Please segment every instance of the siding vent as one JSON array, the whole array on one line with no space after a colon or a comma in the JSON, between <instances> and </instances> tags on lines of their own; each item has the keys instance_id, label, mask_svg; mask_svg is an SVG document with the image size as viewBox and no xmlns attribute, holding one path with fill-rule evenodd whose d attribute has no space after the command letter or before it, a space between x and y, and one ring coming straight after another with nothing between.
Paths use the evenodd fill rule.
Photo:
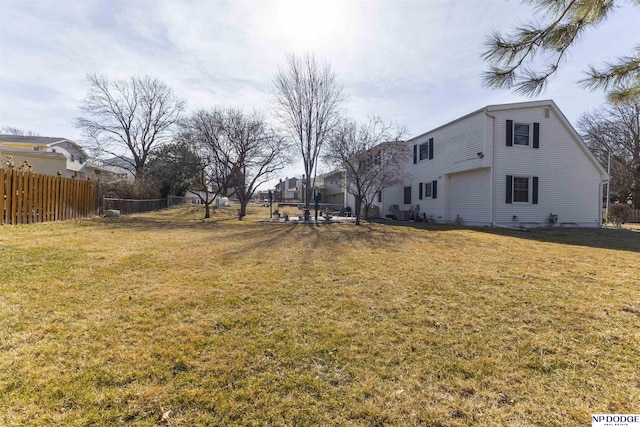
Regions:
<instances>
[{"instance_id":1,"label":"siding vent","mask_svg":"<svg viewBox=\"0 0 640 427\"><path fill-rule=\"evenodd\" d=\"M545 108L544 111L544 118L549 118L550 116L550 112L548 108Z\"/></svg>"}]
</instances>

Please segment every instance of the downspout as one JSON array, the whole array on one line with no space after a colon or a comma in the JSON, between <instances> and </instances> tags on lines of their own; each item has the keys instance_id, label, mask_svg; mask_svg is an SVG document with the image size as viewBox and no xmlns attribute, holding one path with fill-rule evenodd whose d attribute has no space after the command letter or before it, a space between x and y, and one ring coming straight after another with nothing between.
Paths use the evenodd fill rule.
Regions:
<instances>
[{"instance_id":1,"label":"downspout","mask_svg":"<svg viewBox=\"0 0 640 427\"><path fill-rule=\"evenodd\" d=\"M491 160L490 187L491 200L490 211L491 225L495 227L497 225L495 222L495 193L494 195L495 187L495 157L496 121L496 117L488 113L486 106L484 110L485 115L492 118L492 139L491 143L492 147Z\"/></svg>"}]
</instances>

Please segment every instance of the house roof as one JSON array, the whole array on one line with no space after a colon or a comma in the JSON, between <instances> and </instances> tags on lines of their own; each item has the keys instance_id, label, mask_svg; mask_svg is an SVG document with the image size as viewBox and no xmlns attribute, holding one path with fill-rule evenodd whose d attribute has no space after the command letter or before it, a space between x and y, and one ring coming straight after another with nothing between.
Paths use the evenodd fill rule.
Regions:
<instances>
[{"instance_id":1,"label":"house roof","mask_svg":"<svg viewBox=\"0 0 640 427\"><path fill-rule=\"evenodd\" d=\"M408 143L429 134L479 113L491 114L489 112L528 108L543 107L548 107L554 111L566 129L602 176L607 176L607 172L589 149L566 117L552 99L544 100L502 104L489 105L474 111L442 125L409 139Z\"/></svg>"},{"instance_id":2,"label":"house roof","mask_svg":"<svg viewBox=\"0 0 640 427\"><path fill-rule=\"evenodd\" d=\"M26 155L34 157L53 158L58 158L66 161L66 157L60 153L49 152L43 151L37 151L25 149L21 149L12 147L4 146L0 142L0 152L7 154Z\"/></svg>"},{"instance_id":3,"label":"house roof","mask_svg":"<svg viewBox=\"0 0 640 427\"><path fill-rule=\"evenodd\" d=\"M8 135L4 134L0 134L0 141L3 142L20 143L29 144L33 144L48 145L66 141L71 141L67 139L59 137L50 137L28 136Z\"/></svg>"},{"instance_id":4,"label":"house roof","mask_svg":"<svg viewBox=\"0 0 640 427\"><path fill-rule=\"evenodd\" d=\"M2 142L11 143L15 143L29 145L44 145L51 147L66 143L71 145L81 153L84 157L88 157L88 155L80 145L74 141L66 138L58 137L23 136L0 134L0 145Z\"/></svg>"},{"instance_id":5,"label":"house roof","mask_svg":"<svg viewBox=\"0 0 640 427\"><path fill-rule=\"evenodd\" d=\"M126 157L122 158L123 157L111 157L113 158L103 159L100 161L103 167L113 167L123 169L127 171L135 174L135 167L133 166L134 160L130 158Z\"/></svg>"}]
</instances>

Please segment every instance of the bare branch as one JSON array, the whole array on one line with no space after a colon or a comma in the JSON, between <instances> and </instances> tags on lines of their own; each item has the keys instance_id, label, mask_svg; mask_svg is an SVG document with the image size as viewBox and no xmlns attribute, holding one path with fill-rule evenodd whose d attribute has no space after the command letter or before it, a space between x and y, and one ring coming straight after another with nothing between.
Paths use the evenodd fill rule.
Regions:
<instances>
[{"instance_id":1,"label":"bare branch","mask_svg":"<svg viewBox=\"0 0 640 427\"><path fill-rule=\"evenodd\" d=\"M281 136L268 127L262 116L257 113L246 114L236 109L213 109L198 111L182 124L180 139L189 142L197 151L201 160L202 186L217 194L225 195L236 194L241 204L241 217L245 215L247 205L258 186L273 177L274 173L284 168L286 149Z\"/></svg>"},{"instance_id":2,"label":"bare branch","mask_svg":"<svg viewBox=\"0 0 640 427\"><path fill-rule=\"evenodd\" d=\"M127 80L110 80L104 76L94 74L86 77L89 84L88 94L79 107L86 115L77 119L75 125L81 129L91 148L101 153L119 157L132 164L138 178L143 175L149 156L156 147L165 143L171 135L172 128L179 118L184 106L184 101L176 97L171 89L163 83L148 76L142 77L132 77Z\"/></svg>"},{"instance_id":3,"label":"bare branch","mask_svg":"<svg viewBox=\"0 0 640 427\"><path fill-rule=\"evenodd\" d=\"M339 169L344 169L346 174L345 191L354 196L356 200L355 212L357 224L360 220L360 208L362 204L366 211L370 208L379 192L388 187L402 181L402 166L408 157L408 150L402 139L406 134L406 130L402 127L392 123L385 123L379 116L371 116L366 123L360 124L350 119L341 120L328 144L330 144L323 160Z\"/></svg>"},{"instance_id":4,"label":"bare branch","mask_svg":"<svg viewBox=\"0 0 640 427\"><path fill-rule=\"evenodd\" d=\"M295 142L302 157L305 171L305 184L308 189L313 187L311 179L315 172L318 160L324 144L330 136L338 122L338 109L343 99L342 87L337 83L335 76L329 65L319 63L314 56L308 54L301 58L291 55L287 56L287 67L277 72L273 84L273 101L274 109L281 124ZM308 209L312 195L311 192L307 190L305 204Z\"/></svg>"}]
</instances>

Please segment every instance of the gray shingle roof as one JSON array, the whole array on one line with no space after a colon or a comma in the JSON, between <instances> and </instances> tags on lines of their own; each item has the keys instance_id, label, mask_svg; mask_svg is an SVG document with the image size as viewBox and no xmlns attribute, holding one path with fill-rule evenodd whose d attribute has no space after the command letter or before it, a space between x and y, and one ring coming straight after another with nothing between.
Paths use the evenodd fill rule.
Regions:
<instances>
[{"instance_id":1,"label":"gray shingle roof","mask_svg":"<svg viewBox=\"0 0 640 427\"><path fill-rule=\"evenodd\" d=\"M69 139L58 137L50 137L28 136L21 136L0 134L0 142L22 143L29 144L39 144L46 145L54 143L63 141L67 141Z\"/></svg>"}]
</instances>

